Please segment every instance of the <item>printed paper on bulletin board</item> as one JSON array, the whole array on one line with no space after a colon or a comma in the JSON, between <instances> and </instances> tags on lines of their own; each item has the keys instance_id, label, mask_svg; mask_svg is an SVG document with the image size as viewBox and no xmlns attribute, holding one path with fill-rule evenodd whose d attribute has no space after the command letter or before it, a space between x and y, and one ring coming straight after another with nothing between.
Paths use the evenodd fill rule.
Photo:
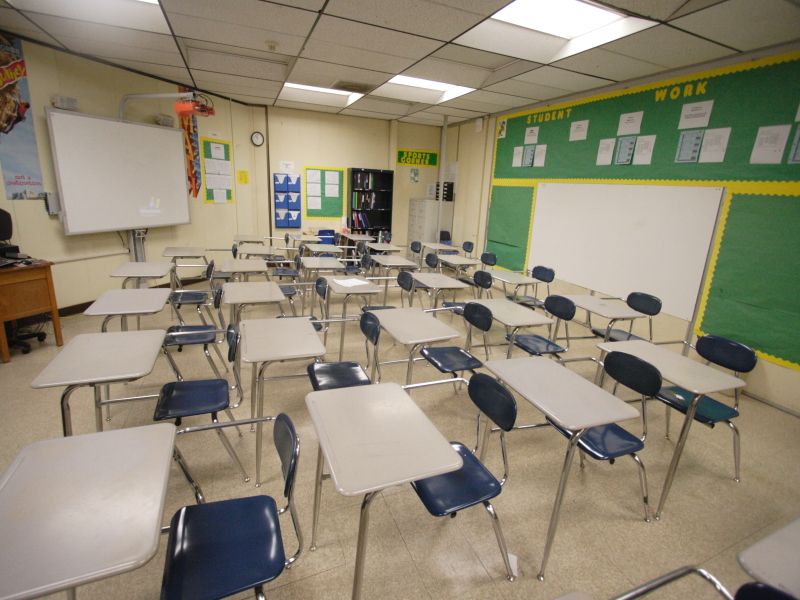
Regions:
<instances>
[{"instance_id":1,"label":"printed paper on bulletin board","mask_svg":"<svg viewBox=\"0 0 800 600\"><path fill-rule=\"evenodd\" d=\"M341 218L344 214L344 188L345 184L344 169L324 167L305 167L305 213L307 218L315 219L334 219Z\"/></svg>"},{"instance_id":2,"label":"printed paper on bulletin board","mask_svg":"<svg viewBox=\"0 0 800 600\"><path fill-rule=\"evenodd\" d=\"M221 204L232 203L234 199L234 193L233 166L231 144L229 141L210 138L201 138L201 149L203 184L205 189L204 200L207 203Z\"/></svg>"}]
</instances>

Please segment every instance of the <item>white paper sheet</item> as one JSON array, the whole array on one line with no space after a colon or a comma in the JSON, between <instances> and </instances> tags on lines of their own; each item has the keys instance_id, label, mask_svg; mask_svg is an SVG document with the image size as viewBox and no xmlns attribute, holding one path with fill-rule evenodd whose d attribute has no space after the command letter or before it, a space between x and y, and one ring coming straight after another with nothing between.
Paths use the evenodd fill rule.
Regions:
<instances>
[{"instance_id":1,"label":"white paper sheet","mask_svg":"<svg viewBox=\"0 0 800 600\"><path fill-rule=\"evenodd\" d=\"M306 204L308 210L317 210L321 209L321 197L317 196L307 196Z\"/></svg>"},{"instance_id":2,"label":"white paper sheet","mask_svg":"<svg viewBox=\"0 0 800 600\"><path fill-rule=\"evenodd\" d=\"M791 131L791 125L778 125L776 126L767 126L759 128L750 159L750 164L781 164L783 153Z\"/></svg>"},{"instance_id":3,"label":"white paper sheet","mask_svg":"<svg viewBox=\"0 0 800 600\"><path fill-rule=\"evenodd\" d=\"M307 170L306 175L306 180L307 184L314 183L320 183L321 179L321 172L318 170Z\"/></svg>"},{"instance_id":4,"label":"white paper sheet","mask_svg":"<svg viewBox=\"0 0 800 600\"><path fill-rule=\"evenodd\" d=\"M210 150L212 159L216 159L225 160L225 147L223 144L215 143L210 143Z\"/></svg>"},{"instance_id":5,"label":"white paper sheet","mask_svg":"<svg viewBox=\"0 0 800 600\"><path fill-rule=\"evenodd\" d=\"M327 185L334 185L338 186L340 178L339 179L340 173L337 171L326 171L324 175L325 183Z\"/></svg>"},{"instance_id":6,"label":"white paper sheet","mask_svg":"<svg viewBox=\"0 0 800 600\"><path fill-rule=\"evenodd\" d=\"M293 173L295 170L295 163L292 161L280 161L280 170L284 173Z\"/></svg>"},{"instance_id":7,"label":"white paper sheet","mask_svg":"<svg viewBox=\"0 0 800 600\"><path fill-rule=\"evenodd\" d=\"M514 146L512 162L512 167L521 167L522 165L523 152L524 146L519 146L515 147Z\"/></svg>"},{"instance_id":8,"label":"white paper sheet","mask_svg":"<svg viewBox=\"0 0 800 600\"><path fill-rule=\"evenodd\" d=\"M632 163L635 165L647 165L651 164L653 151L656 139L656 135L646 135L637 137Z\"/></svg>"},{"instance_id":9,"label":"white paper sheet","mask_svg":"<svg viewBox=\"0 0 800 600\"><path fill-rule=\"evenodd\" d=\"M534 144L538 143L539 127L535 126L536 127L529 127L525 129L524 144Z\"/></svg>"},{"instance_id":10,"label":"white paper sheet","mask_svg":"<svg viewBox=\"0 0 800 600\"><path fill-rule=\"evenodd\" d=\"M538 144L535 148L534 154L533 167L544 167L547 149L547 144Z\"/></svg>"},{"instance_id":11,"label":"white paper sheet","mask_svg":"<svg viewBox=\"0 0 800 600\"><path fill-rule=\"evenodd\" d=\"M329 185L325 185L325 197L333 197L335 198L339 196L339 189L340 189L338 184L333 185L327 184Z\"/></svg>"},{"instance_id":12,"label":"white paper sheet","mask_svg":"<svg viewBox=\"0 0 800 600\"><path fill-rule=\"evenodd\" d=\"M601 139L598 146L598 151L596 161L596 166L604 166L611 165L616 138Z\"/></svg>"},{"instance_id":13,"label":"white paper sheet","mask_svg":"<svg viewBox=\"0 0 800 600\"><path fill-rule=\"evenodd\" d=\"M703 128L707 127L709 123L714 101L710 100L707 101L684 104L682 108L678 129Z\"/></svg>"},{"instance_id":14,"label":"white paper sheet","mask_svg":"<svg viewBox=\"0 0 800 600\"><path fill-rule=\"evenodd\" d=\"M206 173L214 174L218 174L231 175L231 163L230 161L214 159L205 159L205 167Z\"/></svg>"},{"instance_id":15,"label":"white paper sheet","mask_svg":"<svg viewBox=\"0 0 800 600\"><path fill-rule=\"evenodd\" d=\"M637 111L639 112L625 113L620 115L618 127L617 136L634 135L638 135L641 129L641 125L643 118L643 111Z\"/></svg>"},{"instance_id":16,"label":"white paper sheet","mask_svg":"<svg viewBox=\"0 0 800 600\"><path fill-rule=\"evenodd\" d=\"M214 203L227 203L227 191L223 189L213 189L213 197Z\"/></svg>"},{"instance_id":17,"label":"white paper sheet","mask_svg":"<svg viewBox=\"0 0 800 600\"><path fill-rule=\"evenodd\" d=\"M588 135L589 120L582 120L571 123L570 130L569 141L577 141L586 140Z\"/></svg>"},{"instance_id":18,"label":"white paper sheet","mask_svg":"<svg viewBox=\"0 0 800 600\"><path fill-rule=\"evenodd\" d=\"M336 279L336 283L346 287L355 287L369 284L367 282L352 278L346 279Z\"/></svg>"},{"instance_id":19,"label":"white paper sheet","mask_svg":"<svg viewBox=\"0 0 800 600\"><path fill-rule=\"evenodd\" d=\"M320 183L307 183L307 187L306 192L308 196L321 196L322 194L321 187Z\"/></svg>"},{"instance_id":20,"label":"white paper sheet","mask_svg":"<svg viewBox=\"0 0 800 600\"><path fill-rule=\"evenodd\" d=\"M719 163L724 161L726 151L731 131L731 127L723 128L707 129L704 136L698 162L703 163Z\"/></svg>"},{"instance_id":21,"label":"white paper sheet","mask_svg":"<svg viewBox=\"0 0 800 600\"><path fill-rule=\"evenodd\" d=\"M216 189L227 190L232 189L232 177L229 175L219 175L206 173L204 182L207 189Z\"/></svg>"}]
</instances>

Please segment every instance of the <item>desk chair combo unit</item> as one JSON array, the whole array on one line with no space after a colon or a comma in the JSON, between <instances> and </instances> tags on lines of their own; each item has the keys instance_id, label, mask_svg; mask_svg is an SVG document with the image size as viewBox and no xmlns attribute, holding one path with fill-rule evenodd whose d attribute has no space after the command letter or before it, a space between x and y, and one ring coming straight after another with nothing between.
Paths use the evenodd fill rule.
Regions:
<instances>
[{"instance_id":1,"label":"desk chair combo unit","mask_svg":"<svg viewBox=\"0 0 800 600\"><path fill-rule=\"evenodd\" d=\"M576 310L575 304L569 299L563 296L551 295L544 300L544 309L556 319L555 324L549 326L551 330L548 337L532 334L526 334L518 335L510 334L506 337L509 342L507 354L507 358L511 357L513 347L517 346L532 356L551 355L560 362L567 362L559 356L569 349L569 334L568 323L574 318ZM557 343L559 327L564 322L566 345L562 346Z\"/></svg>"},{"instance_id":2,"label":"desk chair combo unit","mask_svg":"<svg viewBox=\"0 0 800 600\"><path fill-rule=\"evenodd\" d=\"M544 283L547 288L547 296L550 296L550 284L555 280L555 271L551 268L539 265L540 266L534 266L531 270L530 276L531 282L526 279L516 283L515 288L512 294L507 296L508 299L533 309L544 307L544 301L538 298L538 287L539 283ZM520 286L534 285L533 296L526 295L520 296L517 293Z\"/></svg>"},{"instance_id":3,"label":"desk chair combo unit","mask_svg":"<svg viewBox=\"0 0 800 600\"><path fill-rule=\"evenodd\" d=\"M472 278L468 280L473 286L473 294L475 299L481 299L485 294L488 299L492 297L493 278L492 274L487 271L479 270L473 274ZM443 307L452 309L455 314L463 315L464 306L468 302L446 301L442 303ZM465 278L462 277L458 280L464 282Z\"/></svg>"}]
</instances>

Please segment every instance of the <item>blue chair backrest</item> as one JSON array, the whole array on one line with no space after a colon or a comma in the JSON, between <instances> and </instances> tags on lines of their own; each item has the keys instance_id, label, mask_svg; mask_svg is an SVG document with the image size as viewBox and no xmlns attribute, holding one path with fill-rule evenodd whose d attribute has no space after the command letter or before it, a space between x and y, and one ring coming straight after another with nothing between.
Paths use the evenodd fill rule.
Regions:
<instances>
[{"instance_id":1,"label":"blue chair backrest","mask_svg":"<svg viewBox=\"0 0 800 600\"><path fill-rule=\"evenodd\" d=\"M285 413L280 413L275 420L273 431L273 439L275 447L281 462L281 468L285 483L284 490L284 497L288 498L291 496L295 480L299 454L299 439L292 421Z\"/></svg>"},{"instance_id":2,"label":"blue chair backrest","mask_svg":"<svg viewBox=\"0 0 800 600\"><path fill-rule=\"evenodd\" d=\"M753 350L744 344L716 335L707 335L697 339L696 348L699 355L711 362L738 373L746 373L752 371L756 364L757 358Z\"/></svg>"},{"instance_id":3,"label":"blue chair backrest","mask_svg":"<svg viewBox=\"0 0 800 600\"><path fill-rule=\"evenodd\" d=\"M485 332L490 329L493 321L493 316L491 310L485 306L474 302L465 304L463 316L470 324Z\"/></svg>"},{"instance_id":4,"label":"blue chair backrest","mask_svg":"<svg viewBox=\"0 0 800 600\"><path fill-rule=\"evenodd\" d=\"M387 243L391 241L392 237L392 236L391 232L387 230L383 232L382 237L383 242Z\"/></svg>"},{"instance_id":5,"label":"blue chair backrest","mask_svg":"<svg viewBox=\"0 0 800 600\"><path fill-rule=\"evenodd\" d=\"M413 289L414 281L412 275L407 271L400 271L397 276L397 282L400 287L405 291L409 292Z\"/></svg>"},{"instance_id":6,"label":"blue chair backrest","mask_svg":"<svg viewBox=\"0 0 800 600\"><path fill-rule=\"evenodd\" d=\"M232 246L231 251L232 255L234 259L237 258L238 254L238 245L234 243Z\"/></svg>"},{"instance_id":7,"label":"blue chair backrest","mask_svg":"<svg viewBox=\"0 0 800 600\"><path fill-rule=\"evenodd\" d=\"M410 245L410 248L413 253L420 253L422 249L422 247L421 242L417 241L412 241Z\"/></svg>"},{"instance_id":8,"label":"blue chair backrest","mask_svg":"<svg viewBox=\"0 0 800 600\"><path fill-rule=\"evenodd\" d=\"M359 255L362 255L367 254L367 250L366 243L363 241L359 241L356 245L356 250Z\"/></svg>"},{"instance_id":9,"label":"blue chair backrest","mask_svg":"<svg viewBox=\"0 0 800 600\"><path fill-rule=\"evenodd\" d=\"M485 373L476 373L469 380L468 391L470 397L479 410L495 423L499 427L505 431L510 431L514 426L517 414L516 402L512 394L495 379Z\"/></svg>"},{"instance_id":10,"label":"blue chair backrest","mask_svg":"<svg viewBox=\"0 0 800 600\"><path fill-rule=\"evenodd\" d=\"M335 232L333 238L333 243L338 246L341 242L341 233L337 232Z\"/></svg>"},{"instance_id":11,"label":"blue chair backrest","mask_svg":"<svg viewBox=\"0 0 800 600\"><path fill-rule=\"evenodd\" d=\"M370 255L368 254L363 254L360 260L360 265L362 269L369 269L372 263L372 259Z\"/></svg>"},{"instance_id":12,"label":"blue chair backrest","mask_svg":"<svg viewBox=\"0 0 800 600\"><path fill-rule=\"evenodd\" d=\"M629 388L645 396L651 397L656 395L661 388L662 378L658 369L649 363L635 356L619 351L611 351L604 360L604 370L615 380Z\"/></svg>"},{"instance_id":13,"label":"blue chair backrest","mask_svg":"<svg viewBox=\"0 0 800 600\"><path fill-rule=\"evenodd\" d=\"M531 276L536 279L546 283L550 283L554 280L555 274L554 270L550 268L543 266L534 266L531 271Z\"/></svg>"},{"instance_id":14,"label":"blue chair backrest","mask_svg":"<svg viewBox=\"0 0 800 600\"><path fill-rule=\"evenodd\" d=\"M428 267L433 268L438 268L439 264L439 259L437 255L433 253L428 253L425 257L425 262Z\"/></svg>"},{"instance_id":15,"label":"blue chair backrest","mask_svg":"<svg viewBox=\"0 0 800 600\"><path fill-rule=\"evenodd\" d=\"M223 289L221 285L213 288L213 305L217 310L220 306L223 293Z\"/></svg>"},{"instance_id":16,"label":"blue chair backrest","mask_svg":"<svg viewBox=\"0 0 800 600\"><path fill-rule=\"evenodd\" d=\"M545 310L558 318L567 321L571 320L575 317L576 308L573 301L565 297L557 295L551 295L546 298L544 304Z\"/></svg>"},{"instance_id":17,"label":"blue chair backrest","mask_svg":"<svg viewBox=\"0 0 800 600\"><path fill-rule=\"evenodd\" d=\"M471 253L474 249L474 243L470 241L464 241L462 245L462 250L466 252L467 253Z\"/></svg>"},{"instance_id":18,"label":"blue chair backrest","mask_svg":"<svg viewBox=\"0 0 800 600\"><path fill-rule=\"evenodd\" d=\"M323 277L319 277L315 282L315 289L317 294L323 299L325 299L327 292L327 280Z\"/></svg>"},{"instance_id":19,"label":"blue chair backrest","mask_svg":"<svg viewBox=\"0 0 800 600\"><path fill-rule=\"evenodd\" d=\"M226 330L226 338L228 346L228 350L227 357L229 362L233 362L235 360L239 339L239 335L237 330L234 325L229 325Z\"/></svg>"},{"instance_id":20,"label":"blue chair backrest","mask_svg":"<svg viewBox=\"0 0 800 600\"><path fill-rule=\"evenodd\" d=\"M735 600L796 600L793 596L769 585L759 582L748 582L741 586L736 592L734 596Z\"/></svg>"},{"instance_id":21,"label":"blue chair backrest","mask_svg":"<svg viewBox=\"0 0 800 600\"><path fill-rule=\"evenodd\" d=\"M333 244L335 240L335 231L332 229L322 229L317 231L317 235L320 239L320 243L327 244Z\"/></svg>"},{"instance_id":22,"label":"blue chair backrest","mask_svg":"<svg viewBox=\"0 0 800 600\"><path fill-rule=\"evenodd\" d=\"M284 238L285 243L288 247L290 240L290 238L288 233L285 233Z\"/></svg>"},{"instance_id":23,"label":"blue chair backrest","mask_svg":"<svg viewBox=\"0 0 800 600\"><path fill-rule=\"evenodd\" d=\"M483 264L487 266L495 266L497 263L497 259L495 254L491 252L486 252L481 255L480 259Z\"/></svg>"},{"instance_id":24,"label":"blue chair backrest","mask_svg":"<svg viewBox=\"0 0 800 600\"><path fill-rule=\"evenodd\" d=\"M206 268L205 273L205 278L210 281L212 279L214 270L214 260L210 261Z\"/></svg>"},{"instance_id":25,"label":"blue chair backrest","mask_svg":"<svg viewBox=\"0 0 800 600\"><path fill-rule=\"evenodd\" d=\"M380 332L380 323L377 317L369 311L362 313L360 321L360 329L370 343L374 345L378 343Z\"/></svg>"},{"instance_id":26,"label":"blue chair backrest","mask_svg":"<svg viewBox=\"0 0 800 600\"><path fill-rule=\"evenodd\" d=\"M306 252L306 244L304 243L300 243L298 247L298 256L304 256Z\"/></svg>"},{"instance_id":27,"label":"blue chair backrest","mask_svg":"<svg viewBox=\"0 0 800 600\"><path fill-rule=\"evenodd\" d=\"M439 236L439 241L442 243L451 243L452 241L451 233L449 231L445 230L441 230Z\"/></svg>"},{"instance_id":28,"label":"blue chair backrest","mask_svg":"<svg viewBox=\"0 0 800 600\"><path fill-rule=\"evenodd\" d=\"M493 284L493 276L488 271L479 270L474 273L473 278L475 284L483 289L490 289Z\"/></svg>"},{"instance_id":29,"label":"blue chair backrest","mask_svg":"<svg viewBox=\"0 0 800 600\"><path fill-rule=\"evenodd\" d=\"M300 270L302 266L302 263L300 253L299 253L293 258L295 267L296 270Z\"/></svg>"},{"instance_id":30,"label":"blue chair backrest","mask_svg":"<svg viewBox=\"0 0 800 600\"><path fill-rule=\"evenodd\" d=\"M650 316L654 316L660 313L662 306L662 302L658 297L642 292L631 292L626 299L627 304L633 309Z\"/></svg>"}]
</instances>

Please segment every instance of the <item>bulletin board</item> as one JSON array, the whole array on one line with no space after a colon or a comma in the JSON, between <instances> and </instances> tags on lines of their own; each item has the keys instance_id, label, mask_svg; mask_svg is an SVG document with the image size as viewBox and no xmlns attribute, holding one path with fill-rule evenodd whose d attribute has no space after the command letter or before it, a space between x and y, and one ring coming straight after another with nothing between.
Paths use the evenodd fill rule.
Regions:
<instances>
[{"instance_id":1,"label":"bulletin board","mask_svg":"<svg viewBox=\"0 0 800 600\"><path fill-rule=\"evenodd\" d=\"M204 199L205 203L232 203L234 199L233 168L231 142L223 140L203 137L200 141L203 184L205 189Z\"/></svg>"},{"instance_id":2,"label":"bulletin board","mask_svg":"<svg viewBox=\"0 0 800 600\"><path fill-rule=\"evenodd\" d=\"M344 169L325 167L305 167L305 212L307 218L315 219L334 219L341 218L344 214L345 182Z\"/></svg>"}]
</instances>

